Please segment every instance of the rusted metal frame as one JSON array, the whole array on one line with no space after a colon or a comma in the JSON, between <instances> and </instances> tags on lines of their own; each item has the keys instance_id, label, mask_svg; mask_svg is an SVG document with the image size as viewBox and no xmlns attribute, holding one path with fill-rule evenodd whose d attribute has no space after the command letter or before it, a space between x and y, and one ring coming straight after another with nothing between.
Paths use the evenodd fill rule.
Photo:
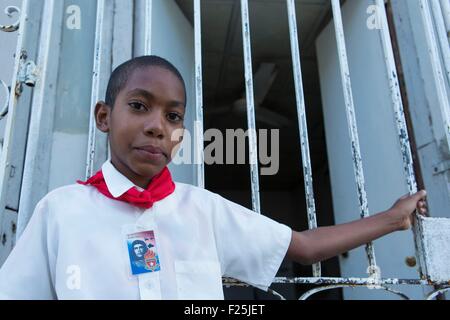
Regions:
<instances>
[{"instance_id":1,"label":"rusted metal frame","mask_svg":"<svg viewBox=\"0 0 450 320\"><path fill-rule=\"evenodd\" d=\"M12 14L17 12L19 17L15 23L8 25L1 25L0 23L0 31L7 32L14 32L18 30L20 25L20 12L21 12L19 8L15 6L7 6L4 11L5 13L8 17L12 17Z\"/></svg>"},{"instance_id":2,"label":"rusted metal frame","mask_svg":"<svg viewBox=\"0 0 450 320\"><path fill-rule=\"evenodd\" d=\"M253 82L252 59L251 52L250 29L248 4L248 0L241 0L242 31L244 55L245 81L246 87L247 120L248 126L249 149L250 169L252 203L252 210L261 214L260 205L259 185L257 148L255 116L254 96L253 89Z\"/></svg>"},{"instance_id":3,"label":"rusted metal frame","mask_svg":"<svg viewBox=\"0 0 450 320\"><path fill-rule=\"evenodd\" d=\"M294 79L297 111L300 136L300 141L302 164L304 178L305 194L307 209L308 223L309 229L317 228L317 221L313 187L312 170L310 155L310 150L309 146L308 133L303 85L299 43L298 38L295 4L295 0L287 0L287 10L289 23L289 27ZM321 262L313 264L313 276L317 277L321 277Z\"/></svg>"},{"instance_id":4,"label":"rusted metal frame","mask_svg":"<svg viewBox=\"0 0 450 320\"><path fill-rule=\"evenodd\" d=\"M345 40L340 4L340 0L331 0L336 37L338 52L342 85L345 103L346 113L351 144L352 155L354 171L357 189L360 213L362 218L369 217L369 212L363 170L358 134L352 90ZM374 248L372 243L368 243L366 246L366 252L369 263L368 271L370 275L377 275L379 269L376 265L376 262Z\"/></svg>"},{"instance_id":5,"label":"rusted metal frame","mask_svg":"<svg viewBox=\"0 0 450 320\"><path fill-rule=\"evenodd\" d=\"M194 32L195 54L195 92L196 96L195 131L198 135L195 140L196 146L195 145L196 161L196 172L197 176L196 179L198 187L203 188L205 187L204 169L204 156L203 151L204 141L203 134L204 130L203 125L203 96L202 73L202 65L201 20L201 7L200 0L194 0Z\"/></svg>"}]
</instances>

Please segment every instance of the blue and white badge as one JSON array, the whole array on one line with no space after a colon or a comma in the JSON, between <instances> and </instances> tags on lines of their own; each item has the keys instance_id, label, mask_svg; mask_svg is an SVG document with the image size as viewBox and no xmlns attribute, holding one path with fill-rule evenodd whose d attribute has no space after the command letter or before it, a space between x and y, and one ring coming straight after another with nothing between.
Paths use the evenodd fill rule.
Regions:
<instances>
[{"instance_id":1,"label":"blue and white badge","mask_svg":"<svg viewBox=\"0 0 450 320\"><path fill-rule=\"evenodd\" d=\"M128 234L126 239L131 269L133 275L145 273L152 272L160 271L160 264L155 240L154 231L142 231L137 233Z\"/></svg>"}]
</instances>

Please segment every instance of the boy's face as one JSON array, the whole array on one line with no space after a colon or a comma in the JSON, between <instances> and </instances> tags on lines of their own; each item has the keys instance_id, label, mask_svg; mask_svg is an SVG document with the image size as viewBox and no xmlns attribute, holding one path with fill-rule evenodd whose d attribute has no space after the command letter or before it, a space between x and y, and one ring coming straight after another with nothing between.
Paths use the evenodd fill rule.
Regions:
<instances>
[{"instance_id":1,"label":"boy's face","mask_svg":"<svg viewBox=\"0 0 450 320\"><path fill-rule=\"evenodd\" d=\"M103 102L97 103L95 112L98 130L109 133L109 140L111 151L111 161L116 168L138 186L146 188L151 178L162 170L170 162L175 147L180 143L181 139L172 141L171 137L175 130L179 129L184 130L183 123L185 111L185 95L184 88L180 80L171 72L161 67L151 66L134 71L123 88L116 97L115 103L112 109Z\"/></svg>"}]
</instances>

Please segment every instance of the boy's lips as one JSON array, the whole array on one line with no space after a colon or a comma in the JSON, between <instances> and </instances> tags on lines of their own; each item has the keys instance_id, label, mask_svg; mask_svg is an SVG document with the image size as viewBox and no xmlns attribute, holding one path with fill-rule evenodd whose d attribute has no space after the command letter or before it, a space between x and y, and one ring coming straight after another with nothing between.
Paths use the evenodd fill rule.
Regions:
<instances>
[{"instance_id":1,"label":"boy's lips","mask_svg":"<svg viewBox=\"0 0 450 320\"><path fill-rule=\"evenodd\" d=\"M156 156L162 156L167 157L167 156L164 151L160 148L152 145L144 145L146 146L135 147L135 149L144 153L147 153L150 157L151 155Z\"/></svg>"}]
</instances>

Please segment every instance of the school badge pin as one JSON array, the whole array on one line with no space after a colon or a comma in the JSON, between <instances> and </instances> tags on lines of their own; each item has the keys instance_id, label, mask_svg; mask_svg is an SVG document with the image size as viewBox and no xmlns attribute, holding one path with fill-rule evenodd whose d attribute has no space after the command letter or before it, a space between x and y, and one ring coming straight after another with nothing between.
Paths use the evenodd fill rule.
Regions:
<instances>
[{"instance_id":1,"label":"school badge pin","mask_svg":"<svg viewBox=\"0 0 450 320\"><path fill-rule=\"evenodd\" d=\"M150 272L155 272L160 270L160 264L155 240L154 231L145 231L141 232L133 233L127 235L127 246L128 250L131 269L133 275L145 273Z\"/></svg>"}]
</instances>

